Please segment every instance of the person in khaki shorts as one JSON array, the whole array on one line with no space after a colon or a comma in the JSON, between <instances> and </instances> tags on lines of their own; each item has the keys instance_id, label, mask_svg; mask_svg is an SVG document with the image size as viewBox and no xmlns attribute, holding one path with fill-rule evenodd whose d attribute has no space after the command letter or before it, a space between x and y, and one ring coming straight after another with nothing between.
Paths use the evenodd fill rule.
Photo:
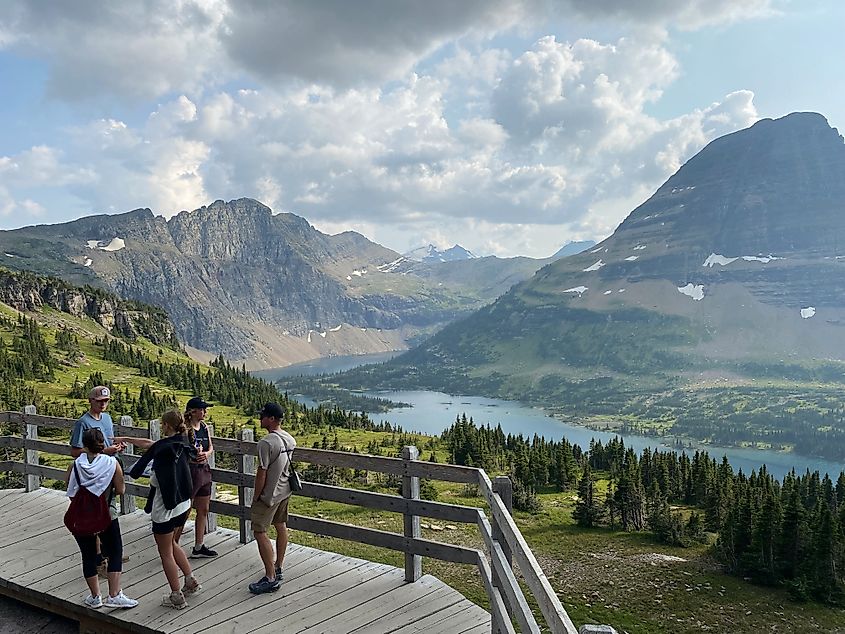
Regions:
<instances>
[{"instance_id":1,"label":"person in khaki shorts","mask_svg":"<svg viewBox=\"0 0 845 634\"><path fill-rule=\"evenodd\" d=\"M267 403L259 414L261 426L269 433L258 442L257 449L259 464L255 478L254 499L250 514L253 531L264 568L264 576L259 580L248 585L254 595L278 590L282 580L282 567L288 540L287 528L288 504L291 490L288 480L292 454L297 442L290 434L279 427L285 412L278 403ZM271 524L275 527L277 535L275 552L267 531Z\"/></svg>"}]
</instances>

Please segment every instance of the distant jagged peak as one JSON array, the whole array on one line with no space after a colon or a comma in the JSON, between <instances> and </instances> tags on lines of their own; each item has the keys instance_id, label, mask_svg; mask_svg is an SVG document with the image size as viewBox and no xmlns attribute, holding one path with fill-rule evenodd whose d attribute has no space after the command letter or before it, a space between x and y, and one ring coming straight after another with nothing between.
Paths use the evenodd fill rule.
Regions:
<instances>
[{"instance_id":1,"label":"distant jagged peak","mask_svg":"<svg viewBox=\"0 0 845 634\"><path fill-rule=\"evenodd\" d=\"M404 254L407 259L423 262L447 262L474 259L478 257L471 252L460 245L456 244L449 248L442 251L431 243L414 249Z\"/></svg>"}]
</instances>

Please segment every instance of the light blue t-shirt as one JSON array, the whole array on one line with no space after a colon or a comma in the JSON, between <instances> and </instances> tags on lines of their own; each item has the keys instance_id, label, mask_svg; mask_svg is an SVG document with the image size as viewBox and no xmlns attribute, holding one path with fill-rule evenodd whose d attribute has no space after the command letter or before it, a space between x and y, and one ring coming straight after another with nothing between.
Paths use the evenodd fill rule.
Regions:
<instances>
[{"instance_id":1,"label":"light blue t-shirt","mask_svg":"<svg viewBox=\"0 0 845 634\"><path fill-rule=\"evenodd\" d=\"M85 430L93 428L99 428L103 434L106 447L113 445L114 432L113 423L110 413L102 412L100 420L94 419L89 412L85 412L75 423L71 435L70 444L73 448L83 448L82 437Z\"/></svg>"}]
</instances>

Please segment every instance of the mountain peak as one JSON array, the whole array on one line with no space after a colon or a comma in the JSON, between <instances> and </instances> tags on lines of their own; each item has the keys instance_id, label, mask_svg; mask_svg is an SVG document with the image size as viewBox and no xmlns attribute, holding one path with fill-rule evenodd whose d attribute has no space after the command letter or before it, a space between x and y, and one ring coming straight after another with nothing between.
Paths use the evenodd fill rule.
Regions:
<instances>
[{"instance_id":1,"label":"mountain peak","mask_svg":"<svg viewBox=\"0 0 845 634\"><path fill-rule=\"evenodd\" d=\"M845 218L841 213L841 202L845 197L845 143L837 130L831 127L823 116L816 113L794 113L781 118L761 120L750 127L714 140L686 163L648 200L630 214L617 230L618 236L628 235L631 240L663 240L668 235L675 246L708 253L782 253L815 250L826 242L828 250L845 242Z\"/></svg>"},{"instance_id":2,"label":"mountain peak","mask_svg":"<svg viewBox=\"0 0 845 634\"><path fill-rule=\"evenodd\" d=\"M448 262L474 259L478 257L471 252L460 245L456 244L449 248L441 252L433 243L416 248L403 255L409 259L424 262Z\"/></svg>"}]
</instances>

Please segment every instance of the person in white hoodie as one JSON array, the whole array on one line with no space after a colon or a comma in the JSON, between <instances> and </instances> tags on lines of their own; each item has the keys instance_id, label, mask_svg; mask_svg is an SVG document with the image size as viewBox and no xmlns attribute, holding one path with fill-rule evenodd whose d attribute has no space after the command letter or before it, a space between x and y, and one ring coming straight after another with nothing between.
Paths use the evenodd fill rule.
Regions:
<instances>
[{"instance_id":1,"label":"person in white hoodie","mask_svg":"<svg viewBox=\"0 0 845 634\"><path fill-rule=\"evenodd\" d=\"M98 535L84 536L75 536L78 543L82 557L83 574L91 594L84 599L84 604L91 608L109 607L114 608L131 608L138 605L138 601L125 596L121 589L122 553L123 547L118 518L113 518L108 528ZM105 438L100 428L89 428L82 433L82 443L85 450L68 468L66 476L67 485L67 496L72 499L82 486L97 497L108 491L111 496L125 493L125 482L123 472L115 457L104 453L105 445ZM97 569L100 557L97 552L97 541L99 537L103 556L108 558L108 581L109 593L105 600L101 599Z\"/></svg>"}]
</instances>

